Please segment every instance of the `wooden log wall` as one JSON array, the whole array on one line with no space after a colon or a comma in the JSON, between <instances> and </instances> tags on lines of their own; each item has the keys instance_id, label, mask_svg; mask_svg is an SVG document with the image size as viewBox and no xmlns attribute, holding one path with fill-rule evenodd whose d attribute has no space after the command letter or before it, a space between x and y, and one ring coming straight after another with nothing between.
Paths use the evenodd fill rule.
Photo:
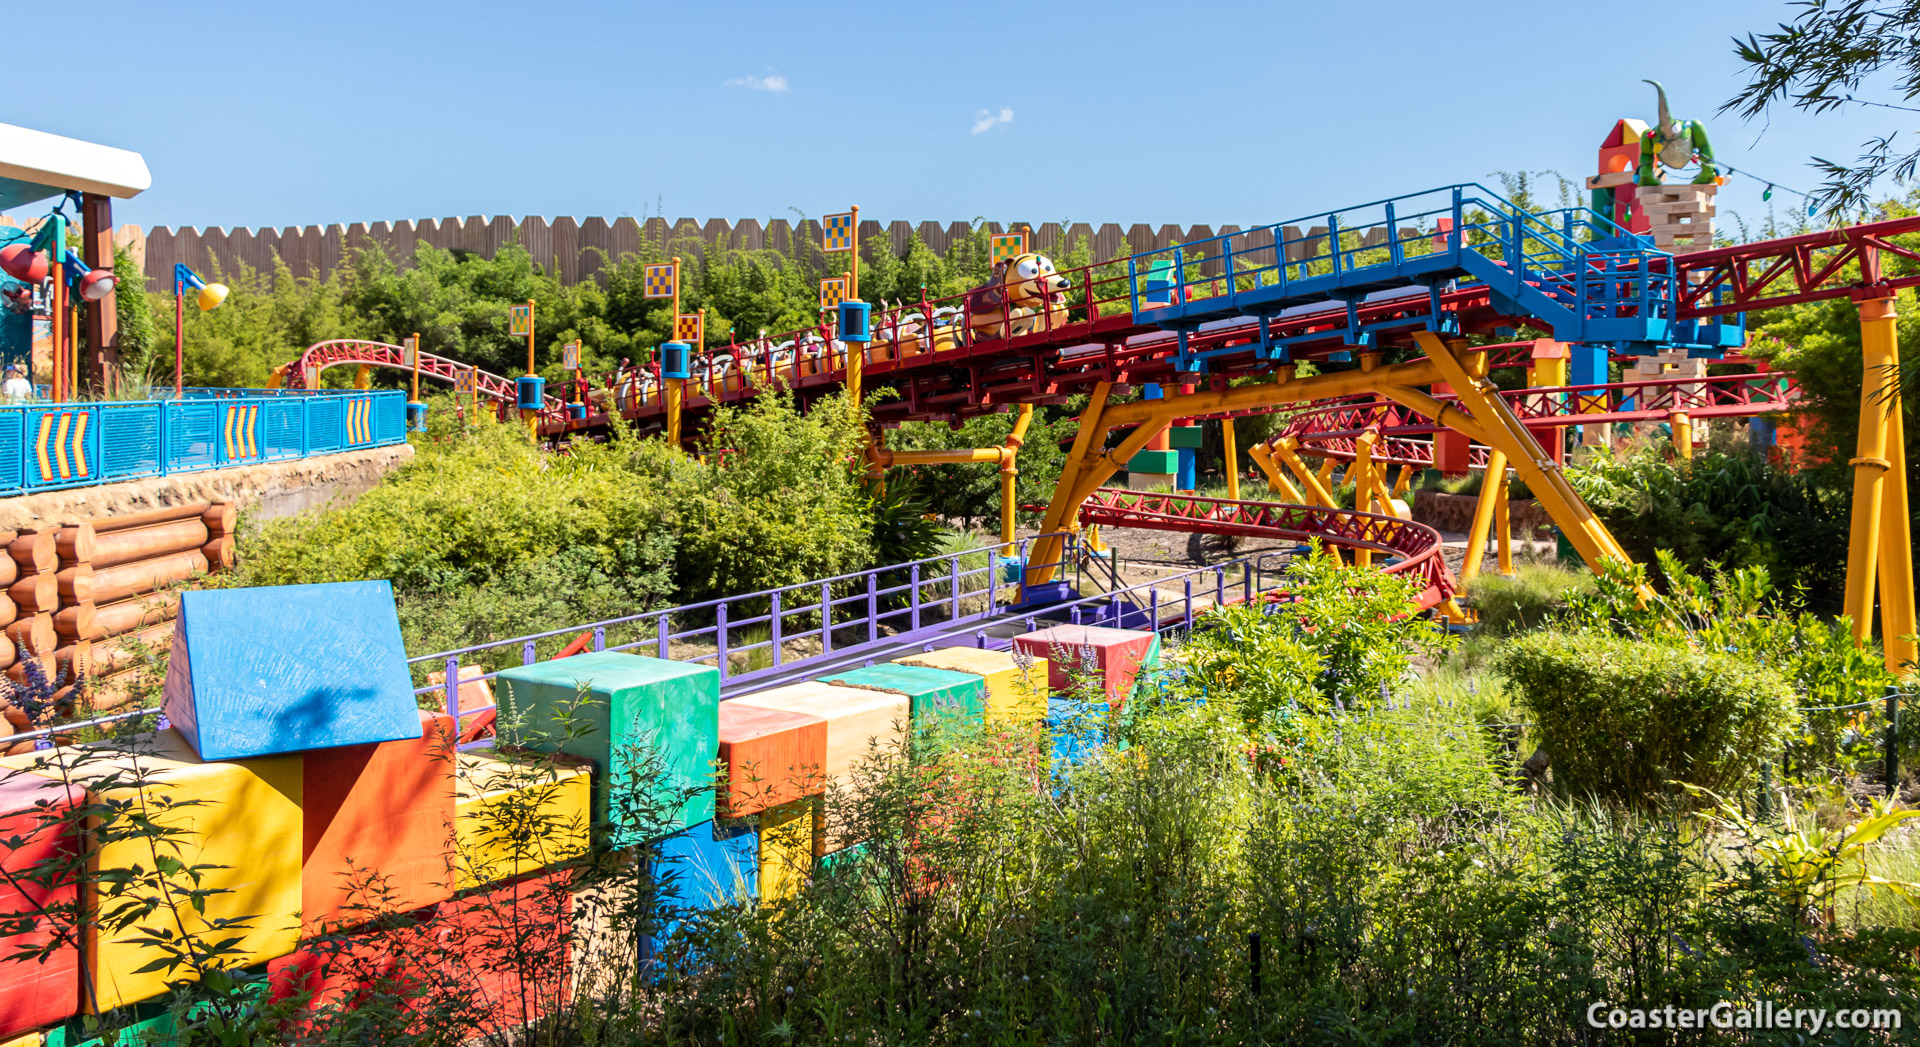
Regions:
<instances>
[{"instance_id":1,"label":"wooden log wall","mask_svg":"<svg viewBox=\"0 0 1920 1047\"><path fill-rule=\"evenodd\" d=\"M54 688L57 701L71 702L80 678L88 679L92 712L112 712L136 697L131 674L139 667L141 652L171 645L180 583L232 565L236 507L231 503L201 503L14 534L0 531L8 555L0 563L0 578L6 586L0 609L7 642L0 645L0 667L15 684L27 684L30 659ZM30 728L26 712L0 698L0 752L30 750L32 741L7 746L4 737Z\"/></svg>"},{"instance_id":2,"label":"wooden log wall","mask_svg":"<svg viewBox=\"0 0 1920 1047\"><path fill-rule=\"evenodd\" d=\"M353 249L379 244L401 266L410 266L417 243L489 258L517 238L537 263L557 273L565 285L598 278L606 263L640 252L643 243L668 244L683 256L702 256L708 249L781 250L818 248L818 224L812 220L724 220L604 218L474 216L449 218L260 229L155 226L145 234L144 259L149 291L168 292L174 264L181 261L203 273L233 273L242 265L269 274L278 256L295 276L325 279L351 258ZM1118 224L989 222L991 232L1030 229L1035 250L1056 251L1084 239L1090 243L1095 261L1117 258L1124 248L1137 252L1193 242L1240 230L1240 226ZM942 258L974 228L970 222L867 221L861 223L862 256L872 260L876 250L868 238L884 235L894 254L904 256L913 233ZM1206 275L1217 275L1217 258L1201 267Z\"/></svg>"}]
</instances>

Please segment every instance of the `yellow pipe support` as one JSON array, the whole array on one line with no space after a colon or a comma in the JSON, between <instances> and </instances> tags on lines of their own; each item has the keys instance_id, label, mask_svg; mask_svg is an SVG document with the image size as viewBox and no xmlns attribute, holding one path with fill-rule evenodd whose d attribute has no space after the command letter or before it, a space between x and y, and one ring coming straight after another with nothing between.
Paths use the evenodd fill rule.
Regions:
<instances>
[{"instance_id":1,"label":"yellow pipe support","mask_svg":"<svg viewBox=\"0 0 1920 1047\"><path fill-rule=\"evenodd\" d=\"M1330 457L1323 459L1322 464L1316 474L1316 478L1320 486L1329 492L1328 508L1338 508L1337 502L1333 501L1332 490L1332 478L1336 465L1335 460Z\"/></svg>"},{"instance_id":2,"label":"yellow pipe support","mask_svg":"<svg viewBox=\"0 0 1920 1047\"><path fill-rule=\"evenodd\" d=\"M1475 578L1480 570L1499 497L1496 477L1504 476L1507 468L1507 455L1496 447L1489 451L1489 458L1470 527L1460 578L1463 585Z\"/></svg>"},{"instance_id":3,"label":"yellow pipe support","mask_svg":"<svg viewBox=\"0 0 1920 1047\"><path fill-rule=\"evenodd\" d=\"M1378 437L1377 433L1370 430L1361 434L1356 440L1355 458L1349 468L1349 478L1355 485L1354 506L1355 510L1363 513L1372 511L1372 502L1375 494L1373 476L1372 449ZM1357 567L1371 567L1373 554L1369 548L1355 548L1353 564Z\"/></svg>"},{"instance_id":4,"label":"yellow pipe support","mask_svg":"<svg viewBox=\"0 0 1920 1047\"><path fill-rule=\"evenodd\" d=\"M1234 420L1230 417L1222 418L1222 433L1226 473L1227 496L1231 500L1240 500L1240 472L1237 461L1238 454Z\"/></svg>"},{"instance_id":5,"label":"yellow pipe support","mask_svg":"<svg viewBox=\"0 0 1920 1047\"><path fill-rule=\"evenodd\" d=\"M1873 596L1877 585L1882 597L1883 653L1888 667L1897 671L1913 657L1912 644L1900 638L1913 632L1913 585L1904 455L1904 426L1900 416L1897 317L1892 297L1858 302L1862 336L1863 370L1857 455L1849 463L1855 470L1844 611L1851 617L1855 641L1863 644L1872 632Z\"/></svg>"},{"instance_id":6,"label":"yellow pipe support","mask_svg":"<svg viewBox=\"0 0 1920 1047\"><path fill-rule=\"evenodd\" d=\"M1272 443L1273 452L1301 479L1306 503L1337 509L1337 504L1327 484L1325 476L1316 474L1307 468L1296 452L1297 442L1291 436ZM1323 473L1330 474L1332 461L1328 459L1323 466Z\"/></svg>"},{"instance_id":7,"label":"yellow pipe support","mask_svg":"<svg viewBox=\"0 0 1920 1047\"><path fill-rule=\"evenodd\" d=\"M273 369L266 384L266 388L277 389L284 386L289 365L283 364Z\"/></svg>"},{"instance_id":8,"label":"yellow pipe support","mask_svg":"<svg viewBox=\"0 0 1920 1047\"><path fill-rule=\"evenodd\" d=\"M677 449L681 448L681 428L685 379L673 378L666 380L666 439L671 448Z\"/></svg>"},{"instance_id":9,"label":"yellow pipe support","mask_svg":"<svg viewBox=\"0 0 1920 1047\"><path fill-rule=\"evenodd\" d=\"M1024 443L1025 435L1032 421L1033 409L1032 404L1022 404L1003 447L1000 461L1001 469L1001 554L1005 555L1014 538L1016 527L1016 500L1017 456Z\"/></svg>"},{"instance_id":10,"label":"yellow pipe support","mask_svg":"<svg viewBox=\"0 0 1920 1047\"><path fill-rule=\"evenodd\" d=\"M1044 514L1040 530L1042 536L1034 542L1029 554L1029 564L1049 564L1053 566L1027 568L1025 574L1026 584L1040 584L1051 580L1064 550L1064 541L1055 535L1066 528L1070 520L1076 516L1080 500L1073 498L1073 492L1078 483L1090 452L1097 443L1103 442L1107 427L1103 419L1112 383L1098 382L1081 416L1075 437L1058 477L1053 495Z\"/></svg>"},{"instance_id":11,"label":"yellow pipe support","mask_svg":"<svg viewBox=\"0 0 1920 1047\"><path fill-rule=\"evenodd\" d=\"M1262 444L1255 444L1248 449L1248 456L1267 478L1269 494L1275 496L1282 501L1294 504L1312 504L1304 494L1276 468L1273 462L1274 452Z\"/></svg>"},{"instance_id":12,"label":"yellow pipe support","mask_svg":"<svg viewBox=\"0 0 1920 1047\"><path fill-rule=\"evenodd\" d=\"M1409 491L1415 467L1409 464L1401 467L1391 493L1392 498L1404 498Z\"/></svg>"},{"instance_id":13,"label":"yellow pipe support","mask_svg":"<svg viewBox=\"0 0 1920 1047\"><path fill-rule=\"evenodd\" d=\"M1423 385L1442 379L1430 360L1418 359L1376 368L1368 373L1356 370L1294 378L1217 390L1210 390L1156 400L1143 400L1107 407L1104 417L1110 427L1123 427L1157 417L1181 417L1214 414L1369 392L1384 384Z\"/></svg>"},{"instance_id":14,"label":"yellow pipe support","mask_svg":"<svg viewBox=\"0 0 1920 1047\"><path fill-rule=\"evenodd\" d=\"M1003 463L1007 448L1001 447L985 448L930 449L889 451L882 448L870 452L883 468L892 466Z\"/></svg>"},{"instance_id":15,"label":"yellow pipe support","mask_svg":"<svg viewBox=\"0 0 1920 1047\"><path fill-rule=\"evenodd\" d=\"M354 383L354 388L358 390L370 389L370 377L373 366L366 364L357 365Z\"/></svg>"},{"instance_id":16,"label":"yellow pipe support","mask_svg":"<svg viewBox=\"0 0 1920 1047\"><path fill-rule=\"evenodd\" d=\"M1510 479L1503 468L1500 472L1494 515L1499 574L1509 577L1513 575L1510 502Z\"/></svg>"},{"instance_id":17,"label":"yellow pipe support","mask_svg":"<svg viewBox=\"0 0 1920 1047\"><path fill-rule=\"evenodd\" d=\"M1683 411L1673 411L1669 413L1672 446L1677 456L1681 459L1688 460L1692 459L1693 443L1692 428L1690 415Z\"/></svg>"},{"instance_id":18,"label":"yellow pipe support","mask_svg":"<svg viewBox=\"0 0 1920 1047\"><path fill-rule=\"evenodd\" d=\"M1485 378L1475 376L1450 345L1431 332L1416 332L1414 338L1440 372L1440 380L1450 382L1460 403L1484 431L1480 441L1507 454L1511 465L1587 563L1597 572L1606 559L1630 562L1624 551L1567 482L1558 463L1552 460ZM1474 437L1469 427L1457 423L1452 412L1441 412L1444 417L1436 420ZM1480 366L1484 370L1484 353L1478 353Z\"/></svg>"}]
</instances>

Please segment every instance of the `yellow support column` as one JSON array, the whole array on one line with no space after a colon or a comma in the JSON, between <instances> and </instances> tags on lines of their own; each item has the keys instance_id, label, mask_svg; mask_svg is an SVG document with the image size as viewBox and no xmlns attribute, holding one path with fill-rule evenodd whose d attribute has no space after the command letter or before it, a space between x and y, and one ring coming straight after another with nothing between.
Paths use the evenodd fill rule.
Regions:
<instances>
[{"instance_id":1,"label":"yellow support column","mask_svg":"<svg viewBox=\"0 0 1920 1047\"><path fill-rule=\"evenodd\" d=\"M1294 484L1285 477L1273 463L1274 452L1262 444L1255 444L1248 449L1248 456L1267 478L1269 494L1282 501L1293 504L1313 504Z\"/></svg>"},{"instance_id":2,"label":"yellow support column","mask_svg":"<svg viewBox=\"0 0 1920 1047\"><path fill-rule=\"evenodd\" d=\"M685 379L672 378L665 381L666 388L665 392L667 416L666 427L666 438L670 447L678 449L681 445L681 416L684 398Z\"/></svg>"},{"instance_id":3,"label":"yellow support column","mask_svg":"<svg viewBox=\"0 0 1920 1047\"><path fill-rule=\"evenodd\" d=\"M1873 597L1877 585L1881 598L1883 653L1888 668L1899 671L1916 657L1913 641L1904 638L1915 632L1914 587L1899 368L1896 313L1892 297L1858 302L1862 333L1863 375L1857 456L1850 461L1855 471L1845 601L1856 641L1864 643L1872 631Z\"/></svg>"},{"instance_id":4,"label":"yellow support column","mask_svg":"<svg viewBox=\"0 0 1920 1047\"><path fill-rule=\"evenodd\" d=\"M1462 421L1456 411L1435 406L1428 415L1507 455L1510 464L1587 563L1596 570L1608 558L1628 563L1629 557L1566 481L1559 464L1553 461L1485 378L1472 371L1484 369L1484 358L1476 369L1461 358L1457 349L1430 332L1416 332L1415 339L1435 365L1443 379L1452 384L1460 404L1472 417ZM1404 389L1382 390L1399 402L1408 403L1431 399Z\"/></svg>"},{"instance_id":5,"label":"yellow support column","mask_svg":"<svg viewBox=\"0 0 1920 1047\"><path fill-rule=\"evenodd\" d=\"M1495 511L1500 501L1499 486L1495 478L1505 474L1507 467L1507 456L1496 447L1489 450L1489 458L1470 527L1460 579L1463 585L1479 574Z\"/></svg>"},{"instance_id":6,"label":"yellow support column","mask_svg":"<svg viewBox=\"0 0 1920 1047\"><path fill-rule=\"evenodd\" d=\"M1669 413L1672 446L1678 458L1689 461L1692 457L1693 439L1690 415L1683 411L1674 411Z\"/></svg>"},{"instance_id":7,"label":"yellow support column","mask_svg":"<svg viewBox=\"0 0 1920 1047\"><path fill-rule=\"evenodd\" d=\"M358 390L370 389L370 377L373 366L366 364L360 364L356 369L354 384L354 388Z\"/></svg>"},{"instance_id":8,"label":"yellow support column","mask_svg":"<svg viewBox=\"0 0 1920 1047\"><path fill-rule=\"evenodd\" d=\"M1010 546L1014 540L1016 504L1017 454L1024 443L1025 434L1031 423L1034 408L1030 403L1019 406L1019 411L1002 451L1000 479L1001 483L1001 555L1009 555L1009 550L1004 546Z\"/></svg>"},{"instance_id":9,"label":"yellow support column","mask_svg":"<svg viewBox=\"0 0 1920 1047\"><path fill-rule=\"evenodd\" d=\"M1410 488L1412 477L1414 473L1414 466L1410 464L1402 466L1392 490L1391 494L1393 498L1405 498Z\"/></svg>"},{"instance_id":10,"label":"yellow support column","mask_svg":"<svg viewBox=\"0 0 1920 1047\"><path fill-rule=\"evenodd\" d=\"M1356 456L1349 468L1349 478L1355 485L1354 507L1357 512L1371 512L1375 493L1372 475L1372 449L1378 434L1367 430L1356 439ZM1358 548L1353 551L1353 562L1356 567L1371 567L1373 554L1370 549Z\"/></svg>"},{"instance_id":11,"label":"yellow support column","mask_svg":"<svg viewBox=\"0 0 1920 1047\"><path fill-rule=\"evenodd\" d=\"M1297 442L1291 437L1286 437L1273 443L1273 452L1301 479L1306 503L1337 509L1337 503L1327 484L1327 477L1331 472L1332 459L1328 459L1323 466L1321 474L1317 474L1307 468L1296 452Z\"/></svg>"},{"instance_id":12,"label":"yellow support column","mask_svg":"<svg viewBox=\"0 0 1920 1047\"><path fill-rule=\"evenodd\" d=\"M1498 474L1497 496L1494 509L1498 566L1501 576L1513 576L1510 501L1510 481L1504 468Z\"/></svg>"},{"instance_id":13,"label":"yellow support column","mask_svg":"<svg viewBox=\"0 0 1920 1047\"><path fill-rule=\"evenodd\" d=\"M1224 448L1226 475L1227 495L1230 500L1240 500L1240 475L1237 462L1238 455L1237 451L1235 427L1233 418L1229 416L1222 419L1222 432Z\"/></svg>"},{"instance_id":14,"label":"yellow support column","mask_svg":"<svg viewBox=\"0 0 1920 1047\"><path fill-rule=\"evenodd\" d=\"M1056 534L1065 531L1076 516L1081 499L1073 496L1089 456L1104 440L1107 427L1101 421L1111 389L1111 382L1101 382L1096 385L1080 418L1075 438L1059 474L1054 492L1043 518L1039 536L1031 548L1025 578L1027 584L1042 584L1052 579L1064 552L1064 540Z\"/></svg>"}]
</instances>

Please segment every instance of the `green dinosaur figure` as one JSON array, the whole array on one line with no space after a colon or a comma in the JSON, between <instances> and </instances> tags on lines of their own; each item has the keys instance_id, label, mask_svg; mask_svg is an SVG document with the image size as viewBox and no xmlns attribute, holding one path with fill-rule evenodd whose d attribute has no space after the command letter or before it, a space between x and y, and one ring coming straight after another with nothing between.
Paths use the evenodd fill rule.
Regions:
<instances>
[{"instance_id":1,"label":"green dinosaur figure","mask_svg":"<svg viewBox=\"0 0 1920 1047\"><path fill-rule=\"evenodd\" d=\"M1656 81L1642 80L1655 87L1658 94L1659 123L1642 136L1640 161L1637 170L1637 184L1644 186L1662 185L1659 166L1677 169L1684 167L1697 155L1700 160L1700 172L1691 180L1692 184L1717 184L1718 176L1712 150L1704 124L1693 120L1675 120L1671 115L1663 85Z\"/></svg>"}]
</instances>

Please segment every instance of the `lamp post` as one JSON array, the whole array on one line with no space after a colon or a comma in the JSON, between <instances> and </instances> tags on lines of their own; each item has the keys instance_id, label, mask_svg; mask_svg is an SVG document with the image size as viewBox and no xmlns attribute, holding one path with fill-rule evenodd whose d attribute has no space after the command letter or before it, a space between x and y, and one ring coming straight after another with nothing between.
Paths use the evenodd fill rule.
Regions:
<instances>
[{"instance_id":1,"label":"lamp post","mask_svg":"<svg viewBox=\"0 0 1920 1047\"><path fill-rule=\"evenodd\" d=\"M184 294L189 287L197 289L196 304L202 312L217 308L228 295L228 287L218 283L206 283L189 267L182 263L176 263L174 270L176 301L176 399L183 397L184 365Z\"/></svg>"}]
</instances>

